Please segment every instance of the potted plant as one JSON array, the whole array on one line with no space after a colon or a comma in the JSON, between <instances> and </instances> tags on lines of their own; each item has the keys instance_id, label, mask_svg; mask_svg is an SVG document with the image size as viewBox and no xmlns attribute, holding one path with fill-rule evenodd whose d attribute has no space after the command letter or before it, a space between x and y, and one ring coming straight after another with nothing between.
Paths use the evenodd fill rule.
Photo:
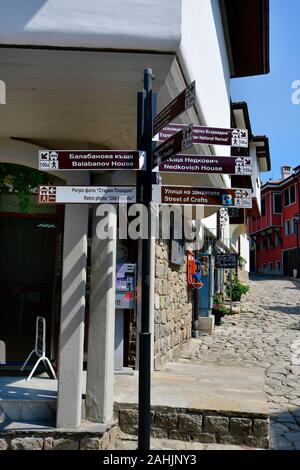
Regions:
<instances>
[{"instance_id":1,"label":"potted plant","mask_svg":"<svg viewBox=\"0 0 300 470\"><path fill-rule=\"evenodd\" d=\"M227 280L226 285L226 293L229 298L231 297L233 302L240 302L241 300L242 295L243 295L247 294L250 289L251 288L247 285L242 283L241 282L236 274L232 275L232 279Z\"/></svg>"},{"instance_id":2,"label":"potted plant","mask_svg":"<svg viewBox=\"0 0 300 470\"><path fill-rule=\"evenodd\" d=\"M212 314L214 315L215 319L215 325L217 326L221 325L221 321L222 319L225 315L230 313L230 309L224 305L223 294L217 292L214 296L213 301L213 305Z\"/></svg>"}]
</instances>

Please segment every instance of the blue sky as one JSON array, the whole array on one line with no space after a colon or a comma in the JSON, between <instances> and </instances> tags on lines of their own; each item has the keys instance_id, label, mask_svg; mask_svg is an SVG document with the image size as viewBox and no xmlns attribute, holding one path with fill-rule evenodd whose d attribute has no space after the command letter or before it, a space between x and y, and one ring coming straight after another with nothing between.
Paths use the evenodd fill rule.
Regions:
<instances>
[{"instance_id":1,"label":"blue sky","mask_svg":"<svg viewBox=\"0 0 300 470\"><path fill-rule=\"evenodd\" d=\"M231 93L233 101L246 101L248 105L252 129L255 135L265 135L269 136L272 165L272 172L261 175L264 181L270 178L276 179L280 177L280 167L284 164L289 164L294 167L300 164L300 105L292 104L292 94L296 91L292 89L292 82L300 79L300 0L270 0L270 62L271 72L267 75L231 80Z\"/></svg>"}]
</instances>

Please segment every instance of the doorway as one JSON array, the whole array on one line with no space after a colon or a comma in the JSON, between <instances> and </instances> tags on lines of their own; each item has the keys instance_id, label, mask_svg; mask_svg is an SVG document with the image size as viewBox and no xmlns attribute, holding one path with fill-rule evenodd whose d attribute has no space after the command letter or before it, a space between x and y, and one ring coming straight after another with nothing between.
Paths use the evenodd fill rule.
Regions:
<instances>
[{"instance_id":1,"label":"doorway","mask_svg":"<svg viewBox=\"0 0 300 470\"><path fill-rule=\"evenodd\" d=\"M1 212L0 218L0 339L5 346L5 368L21 365L30 351L34 349L35 337L35 325L37 316L45 317L47 335L46 340L48 357L53 357L53 344L57 343L56 337L58 333L55 323L57 305L58 287L57 276L59 269L57 265L59 254L57 247L59 224L56 214L41 215L7 214ZM37 359L33 356L32 363Z\"/></svg>"}]
</instances>

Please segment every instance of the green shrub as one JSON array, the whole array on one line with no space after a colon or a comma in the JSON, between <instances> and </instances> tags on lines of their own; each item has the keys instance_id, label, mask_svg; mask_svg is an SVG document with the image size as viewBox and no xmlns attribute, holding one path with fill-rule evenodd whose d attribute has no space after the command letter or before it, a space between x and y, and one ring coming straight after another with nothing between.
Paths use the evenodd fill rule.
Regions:
<instances>
[{"instance_id":1,"label":"green shrub","mask_svg":"<svg viewBox=\"0 0 300 470\"><path fill-rule=\"evenodd\" d=\"M250 288L248 285L241 283L241 282L235 273L232 277L232 301L237 302L235 301L240 301L242 296L249 292ZM230 296L230 285L231 283L229 278L226 283L226 293L229 298Z\"/></svg>"}]
</instances>

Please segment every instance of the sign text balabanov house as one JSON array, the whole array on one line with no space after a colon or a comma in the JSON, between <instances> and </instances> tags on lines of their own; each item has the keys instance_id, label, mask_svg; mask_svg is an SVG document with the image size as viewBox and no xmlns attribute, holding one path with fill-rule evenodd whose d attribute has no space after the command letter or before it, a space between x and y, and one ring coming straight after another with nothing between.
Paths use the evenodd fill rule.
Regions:
<instances>
[{"instance_id":1,"label":"sign text balabanov house","mask_svg":"<svg viewBox=\"0 0 300 470\"><path fill-rule=\"evenodd\" d=\"M84 151L78 150L41 150L39 153L39 169L42 171L77 170L140 170L144 163L145 152L126 150L88 150Z\"/></svg>"}]
</instances>

